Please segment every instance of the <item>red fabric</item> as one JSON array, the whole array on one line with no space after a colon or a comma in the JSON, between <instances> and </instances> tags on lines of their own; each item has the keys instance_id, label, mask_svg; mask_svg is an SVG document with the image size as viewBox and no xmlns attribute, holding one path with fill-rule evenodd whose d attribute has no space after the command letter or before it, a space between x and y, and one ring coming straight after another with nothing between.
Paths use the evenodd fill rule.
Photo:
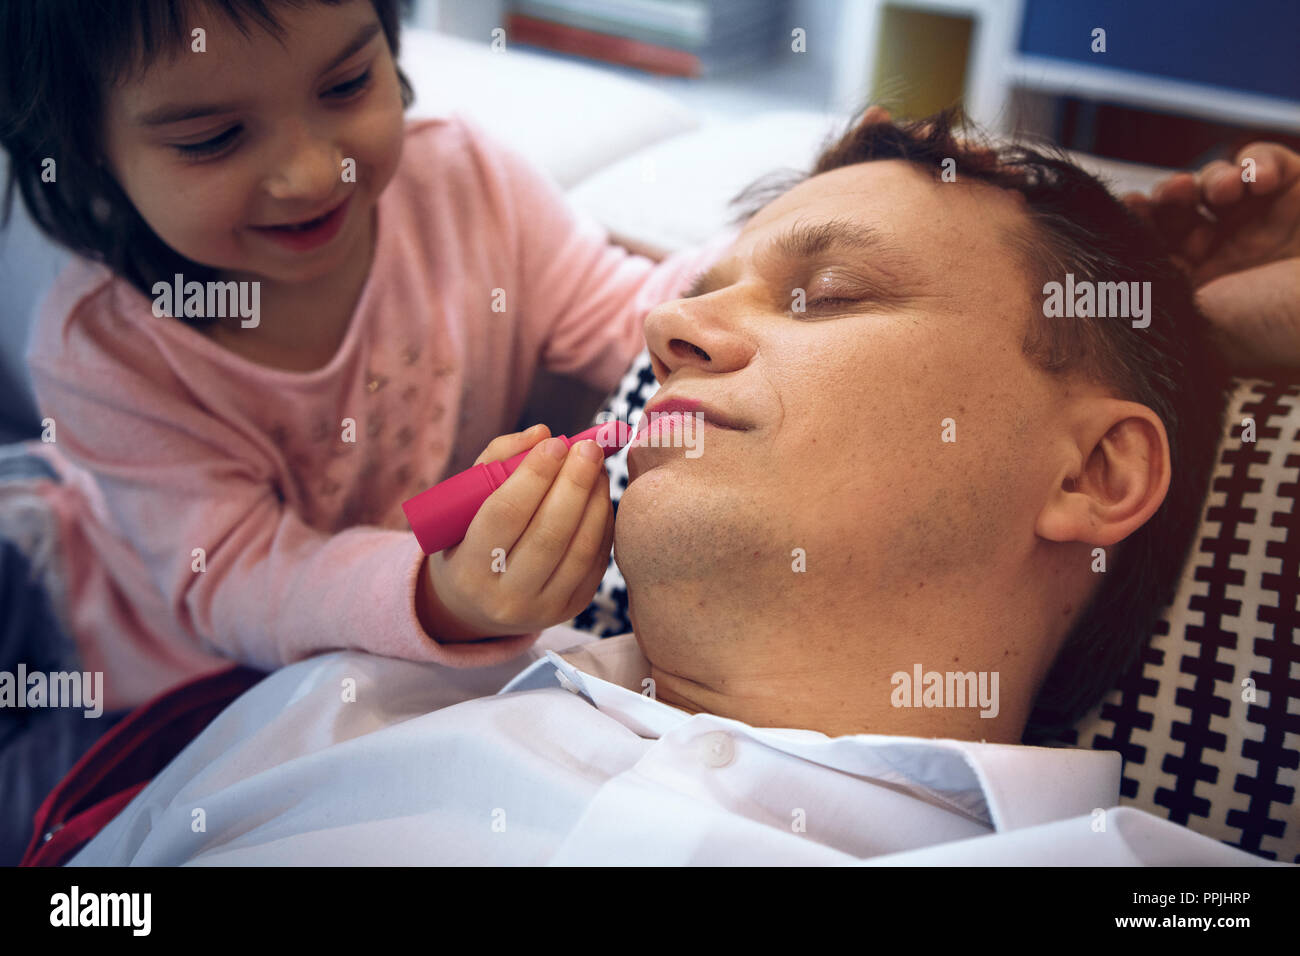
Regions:
<instances>
[{"instance_id":1,"label":"red fabric","mask_svg":"<svg viewBox=\"0 0 1300 956\"><path fill-rule=\"evenodd\" d=\"M19 866L59 866L66 862L113 818L232 701L263 678L266 673L243 666L234 666L197 678L169 690L131 712L89 750L45 799L35 815L33 837Z\"/></svg>"}]
</instances>

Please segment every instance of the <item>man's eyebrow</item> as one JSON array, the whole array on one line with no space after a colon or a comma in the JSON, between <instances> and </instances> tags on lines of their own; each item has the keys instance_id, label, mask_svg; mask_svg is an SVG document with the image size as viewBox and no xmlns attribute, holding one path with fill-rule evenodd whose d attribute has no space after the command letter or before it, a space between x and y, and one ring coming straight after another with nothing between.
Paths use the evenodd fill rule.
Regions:
<instances>
[{"instance_id":1,"label":"man's eyebrow","mask_svg":"<svg viewBox=\"0 0 1300 956\"><path fill-rule=\"evenodd\" d=\"M245 104L241 102L180 105L168 104L149 111L136 117L134 121L139 126L161 126L201 117L235 111ZM366 46L382 29L378 21L372 21L361 28L337 55L331 58L320 70L321 74L327 73Z\"/></svg>"},{"instance_id":2,"label":"man's eyebrow","mask_svg":"<svg viewBox=\"0 0 1300 956\"><path fill-rule=\"evenodd\" d=\"M879 229L849 219L833 219L815 223L797 222L786 231L771 240L766 251L788 260L812 259L834 249L842 248L888 258L905 263L907 258L901 249Z\"/></svg>"},{"instance_id":3,"label":"man's eyebrow","mask_svg":"<svg viewBox=\"0 0 1300 956\"><path fill-rule=\"evenodd\" d=\"M714 266L696 276L687 290L682 294L681 298L692 298L701 296L715 290L724 284L721 278L721 270L720 266Z\"/></svg>"},{"instance_id":4,"label":"man's eyebrow","mask_svg":"<svg viewBox=\"0 0 1300 956\"><path fill-rule=\"evenodd\" d=\"M812 259L833 250L842 249L874 255L879 266L882 259L889 264L888 272L905 269L913 262L912 258L880 230L848 219L834 219L816 223L799 222L766 243L759 255L793 262ZM720 264L697 276L682 298L690 298L707 294L725 285Z\"/></svg>"}]
</instances>

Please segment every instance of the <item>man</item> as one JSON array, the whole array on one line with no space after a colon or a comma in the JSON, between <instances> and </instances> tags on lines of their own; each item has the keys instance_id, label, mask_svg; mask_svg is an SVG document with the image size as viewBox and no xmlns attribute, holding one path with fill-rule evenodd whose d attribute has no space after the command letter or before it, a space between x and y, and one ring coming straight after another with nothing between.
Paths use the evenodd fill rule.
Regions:
<instances>
[{"instance_id":1,"label":"man","mask_svg":"<svg viewBox=\"0 0 1300 956\"><path fill-rule=\"evenodd\" d=\"M690 297L660 306L645 323L660 390L650 410L703 412L704 454L645 444L633 448L613 546L628 585L635 633L554 653L574 638L555 628L531 651L537 661L467 672L345 653L315 658L274 673L229 709L73 861L77 863L812 863L887 862L1258 864L1264 861L1118 803L1119 755L1023 746L1087 712L1139 650L1181 567L1206 486L1223 411L1222 376L1187 281L1117 201L1069 163L1021 149L997 153L962 145L942 116L925 124L862 123L822 155L810 178L769 198ZM1070 288L1070 315L1051 314L1048 298Z\"/></svg>"}]
</instances>

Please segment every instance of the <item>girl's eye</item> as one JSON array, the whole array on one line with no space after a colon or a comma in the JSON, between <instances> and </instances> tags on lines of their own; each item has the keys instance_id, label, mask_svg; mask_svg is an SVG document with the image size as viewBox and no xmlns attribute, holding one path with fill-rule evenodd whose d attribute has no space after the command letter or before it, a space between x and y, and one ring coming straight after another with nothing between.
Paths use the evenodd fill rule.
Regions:
<instances>
[{"instance_id":1,"label":"girl's eye","mask_svg":"<svg viewBox=\"0 0 1300 956\"><path fill-rule=\"evenodd\" d=\"M371 76L371 72L368 68L364 73L352 80L334 87L329 91L329 95L339 98L346 98L363 90L369 83Z\"/></svg>"},{"instance_id":2,"label":"girl's eye","mask_svg":"<svg viewBox=\"0 0 1300 956\"><path fill-rule=\"evenodd\" d=\"M183 155L189 157L204 157L216 154L232 141L233 137L239 132L240 127L236 126L209 140L196 144L176 144L174 148ZM326 95L336 99L345 99L357 95L369 85L371 78L371 72L368 68L364 73L354 79L331 88Z\"/></svg>"},{"instance_id":3,"label":"girl's eye","mask_svg":"<svg viewBox=\"0 0 1300 956\"><path fill-rule=\"evenodd\" d=\"M217 153L230 142L233 134L237 134L239 127L235 126L210 140L195 144L176 144L175 148L183 155L192 157L197 156L205 156Z\"/></svg>"}]
</instances>

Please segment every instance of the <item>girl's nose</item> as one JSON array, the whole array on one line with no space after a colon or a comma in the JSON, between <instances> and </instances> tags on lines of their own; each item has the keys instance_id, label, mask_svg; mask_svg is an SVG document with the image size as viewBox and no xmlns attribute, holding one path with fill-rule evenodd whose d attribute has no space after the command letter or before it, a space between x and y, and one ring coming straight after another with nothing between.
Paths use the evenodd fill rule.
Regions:
<instances>
[{"instance_id":1,"label":"girl's nose","mask_svg":"<svg viewBox=\"0 0 1300 956\"><path fill-rule=\"evenodd\" d=\"M267 193L278 199L308 198L335 194L342 176L343 162L341 151L332 139L305 132L291 138L277 153L275 164L266 181Z\"/></svg>"}]
</instances>

